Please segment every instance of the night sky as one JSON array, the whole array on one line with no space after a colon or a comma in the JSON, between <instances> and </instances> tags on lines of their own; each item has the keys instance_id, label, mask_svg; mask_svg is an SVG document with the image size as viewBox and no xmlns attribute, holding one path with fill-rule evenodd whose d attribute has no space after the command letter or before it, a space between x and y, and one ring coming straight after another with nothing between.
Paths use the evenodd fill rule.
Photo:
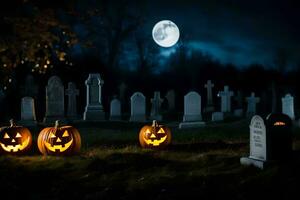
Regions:
<instances>
[{"instance_id":1,"label":"night sky","mask_svg":"<svg viewBox=\"0 0 300 200\"><path fill-rule=\"evenodd\" d=\"M252 64L260 64L268 68L274 67L275 60L279 52L284 54L287 61L287 65L290 69L299 65L300 43L299 34L300 36L300 13L296 1L289 0L277 2L270 0L253 0L249 1L231 0L203 0L199 1L195 0L148 0L142 1L134 0L126 1L127 8L132 15L139 15L143 21L139 26L138 30L133 31L126 39L118 49L118 65L131 69L136 67L138 56L136 46L133 37L136 33L146 41L156 55L152 60L160 60L157 69L163 69L170 55L175 53L183 43L187 52L199 51L210 56L215 60L223 64L233 64L239 68L243 68ZM27 0L23 2L23 11L19 12L12 3L10 6L1 8L2 15L7 16L14 12L18 13L31 12L34 6L37 6L45 8L49 7L56 10L56 14L61 21L69 26L78 38L78 42L72 46L71 53L72 57L85 57L84 43L88 39L93 38L93 47L88 51L98 50L93 52L100 59L105 60L107 47L101 33L101 19L95 17L91 17L88 22L81 21L78 16L86 15L89 11L88 10L97 8L97 1L101 8L104 2L108 2L117 8L121 1L92 0L82 1L78 0L50 1ZM151 35L153 27L158 21L168 19L176 23L180 30L181 37L179 43L173 47L169 48L162 48L155 44ZM112 15L118 15L116 8ZM72 14L67 10L72 7ZM99 27L97 31L95 27Z\"/></svg>"},{"instance_id":2,"label":"night sky","mask_svg":"<svg viewBox=\"0 0 300 200\"><path fill-rule=\"evenodd\" d=\"M300 16L299 7L292 0L277 2L269 0L253 0L249 1L229 0L221 1L215 0L195 1L191 0L185 1L148 1L149 9L148 7L149 32L152 26L157 21L161 19L169 19L175 22L180 29L189 48L198 49L208 53L223 63L232 63L240 67L255 63L263 64L270 68L274 63L274 57L279 50L285 51L288 56L288 62L290 67L299 62L300 46L300 41L299 37L300 33Z\"/></svg>"}]
</instances>

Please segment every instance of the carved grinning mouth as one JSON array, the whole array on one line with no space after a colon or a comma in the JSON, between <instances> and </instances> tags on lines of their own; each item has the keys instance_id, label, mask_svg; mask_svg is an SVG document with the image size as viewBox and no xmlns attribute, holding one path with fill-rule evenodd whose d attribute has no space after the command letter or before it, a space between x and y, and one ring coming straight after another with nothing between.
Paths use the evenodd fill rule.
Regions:
<instances>
[{"instance_id":1,"label":"carved grinning mouth","mask_svg":"<svg viewBox=\"0 0 300 200\"><path fill-rule=\"evenodd\" d=\"M67 150L71 145L73 142L73 137L69 142L63 145L51 145L50 143L46 142L45 143L46 148L51 151L54 152L58 151L59 152L63 152Z\"/></svg>"},{"instance_id":2,"label":"carved grinning mouth","mask_svg":"<svg viewBox=\"0 0 300 200\"><path fill-rule=\"evenodd\" d=\"M143 137L143 139L146 143L146 144L150 145L148 144L152 144L154 146L158 146L162 143L167 139L167 135L158 140L152 140L154 141L148 140Z\"/></svg>"},{"instance_id":3,"label":"carved grinning mouth","mask_svg":"<svg viewBox=\"0 0 300 200\"><path fill-rule=\"evenodd\" d=\"M25 141L20 144L14 145L6 145L2 143L0 143L1 146L3 150L5 150L7 152L16 152L21 151L27 147L29 143L30 139L29 136Z\"/></svg>"}]
</instances>

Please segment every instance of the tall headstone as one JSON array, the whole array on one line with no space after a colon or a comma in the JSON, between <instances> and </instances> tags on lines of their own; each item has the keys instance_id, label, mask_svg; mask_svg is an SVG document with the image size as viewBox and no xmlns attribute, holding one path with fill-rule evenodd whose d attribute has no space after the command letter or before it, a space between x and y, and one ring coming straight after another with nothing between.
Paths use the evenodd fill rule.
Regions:
<instances>
[{"instance_id":1,"label":"tall headstone","mask_svg":"<svg viewBox=\"0 0 300 200\"><path fill-rule=\"evenodd\" d=\"M208 80L204 87L207 89L207 103L205 108L205 112L212 112L214 111L213 100L213 96L212 89L214 86L214 84L210 81L212 80Z\"/></svg>"},{"instance_id":2,"label":"tall headstone","mask_svg":"<svg viewBox=\"0 0 300 200\"><path fill-rule=\"evenodd\" d=\"M131 103L131 114L130 121L135 122L142 122L146 121L146 100L145 96L141 93L139 92L137 92L133 94L130 99Z\"/></svg>"},{"instance_id":3,"label":"tall headstone","mask_svg":"<svg viewBox=\"0 0 300 200\"><path fill-rule=\"evenodd\" d=\"M65 92L68 97L68 104L67 117L70 119L78 119L79 117L77 111L77 96L79 95L79 91L76 87L76 84L72 82L69 82L68 85L68 87Z\"/></svg>"},{"instance_id":4,"label":"tall headstone","mask_svg":"<svg viewBox=\"0 0 300 200\"><path fill-rule=\"evenodd\" d=\"M231 112L231 97L235 94L231 91L229 91L229 87L228 86L224 86L224 91L220 91L218 94L218 97L221 97L221 112L226 113Z\"/></svg>"},{"instance_id":5,"label":"tall headstone","mask_svg":"<svg viewBox=\"0 0 300 200\"><path fill-rule=\"evenodd\" d=\"M63 121L64 119L64 87L60 78L56 76L52 76L48 81L48 85L46 87L46 112L44 120L45 123L52 123L57 120L59 120Z\"/></svg>"},{"instance_id":6,"label":"tall headstone","mask_svg":"<svg viewBox=\"0 0 300 200\"><path fill-rule=\"evenodd\" d=\"M294 97L290 94L286 94L285 97L282 98L282 113L286 114L287 115L293 120L295 119L294 108Z\"/></svg>"},{"instance_id":7,"label":"tall headstone","mask_svg":"<svg viewBox=\"0 0 300 200\"><path fill-rule=\"evenodd\" d=\"M166 100L167 98L168 104L168 110L171 111L175 110L175 91L173 90L169 90L165 96Z\"/></svg>"},{"instance_id":8,"label":"tall headstone","mask_svg":"<svg viewBox=\"0 0 300 200\"><path fill-rule=\"evenodd\" d=\"M253 92L252 92L250 97L248 97L246 98L247 104L247 116L250 117L254 116L256 113L256 104L260 102L260 98L259 97L255 97L255 93Z\"/></svg>"},{"instance_id":9,"label":"tall headstone","mask_svg":"<svg viewBox=\"0 0 300 200\"><path fill-rule=\"evenodd\" d=\"M184 96L184 114L182 123L179 124L179 128L187 128L200 127L204 125L205 124L202 120L201 107L201 97L197 92L193 91Z\"/></svg>"},{"instance_id":10,"label":"tall headstone","mask_svg":"<svg viewBox=\"0 0 300 200\"><path fill-rule=\"evenodd\" d=\"M285 160L289 159L292 154L292 121L287 115L283 114L275 114L267 115L266 122L260 116L256 115L252 117L250 125L250 157L242 157L240 160L241 164L246 165L253 165L259 168L264 169L269 162L270 161L274 161Z\"/></svg>"},{"instance_id":11,"label":"tall headstone","mask_svg":"<svg viewBox=\"0 0 300 200\"><path fill-rule=\"evenodd\" d=\"M121 103L116 97L111 101L110 106L110 120L113 121L121 120Z\"/></svg>"},{"instance_id":12,"label":"tall headstone","mask_svg":"<svg viewBox=\"0 0 300 200\"><path fill-rule=\"evenodd\" d=\"M19 123L23 125L30 126L36 125L36 117L35 110L34 99L31 97L23 97L21 100L21 121Z\"/></svg>"},{"instance_id":13,"label":"tall headstone","mask_svg":"<svg viewBox=\"0 0 300 200\"><path fill-rule=\"evenodd\" d=\"M163 101L164 100L160 98L160 93L159 91L155 91L154 94L154 96L151 100L152 107L151 108L150 119L160 121L162 120L162 116L160 112L161 109L161 105Z\"/></svg>"},{"instance_id":14,"label":"tall headstone","mask_svg":"<svg viewBox=\"0 0 300 200\"><path fill-rule=\"evenodd\" d=\"M103 109L102 100L102 87L104 83L105 82L101 79L100 74L89 74L88 78L85 82L86 88L86 98L87 96L86 103L87 103L85 109L83 116L83 119L89 121L100 121L105 119L105 114Z\"/></svg>"}]
</instances>

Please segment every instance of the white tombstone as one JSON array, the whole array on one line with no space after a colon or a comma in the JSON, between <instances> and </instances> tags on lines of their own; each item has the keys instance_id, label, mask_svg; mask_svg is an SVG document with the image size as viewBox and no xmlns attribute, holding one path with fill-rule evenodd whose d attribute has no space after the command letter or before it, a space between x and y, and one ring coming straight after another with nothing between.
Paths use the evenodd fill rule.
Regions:
<instances>
[{"instance_id":1,"label":"white tombstone","mask_svg":"<svg viewBox=\"0 0 300 200\"><path fill-rule=\"evenodd\" d=\"M260 102L260 98L259 97L255 97L255 93L253 92L252 92L250 97L248 97L246 98L247 104L247 116L250 116L251 117L256 114L256 104Z\"/></svg>"},{"instance_id":2,"label":"white tombstone","mask_svg":"<svg viewBox=\"0 0 300 200\"><path fill-rule=\"evenodd\" d=\"M249 127L250 129L250 156L248 157L242 157L240 160L241 164L246 165L253 165L262 169L263 169L267 160L267 148L266 131L266 127L264 121L260 116L256 115L252 117L251 122Z\"/></svg>"},{"instance_id":3,"label":"white tombstone","mask_svg":"<svg viewBox=\"0 0 300 200\"><path fill-rule=\"evenodd\" d=\"M210 81L212 80L208 80L206 84L204 86L207 90L207 104L205 108L205 112L210 112L214 111L213 100L213 96L212 89L214 86L214 84Z\"/></svg>"},{"instance_id":4,"label":"white tombstone","mask_svg":"<svg viewBox=\"0 0 300 200\"><path fill-rule=\"evenodd\" d=\"M152 107L151 108L150 119L153 120L161 121L162 120L162 116L160 112L161 108L161 105L163 101L164 100L160 98L160 93L159 91L155 91L154 93L154 97L151 100Z\"/></svg>"},{"instance_id":5,"label":"white tombstone","mask_svg":"<svg viewBox=\"0 0 300 200\"><path fill-rule=\"evenodd\" d=\"M224 86L224 91L220 91L218 94L218 97L221 97L221 112L222 112L226 113L231 112L231 97L232 97L234 93L231 91L229 91L229 87L228 86Z\"/></svg>"},{"instance_id":6,"label":"white tombstone","mask_svg":"<svg viewBox=\"0 0 300 200\"><path fill-rule=\"evenodd\" d=\"M212 115L212 122L214 122L223 121L224 119L224 113L222 112L213 112Z\"/></svg>"},{"instance_id":7,"label":"white tombstone","mask_svg":"<svg viewBox=\"0 0 300 200\"><path fill-rule=\"evenodd\" d=\"M20 124L28 126L32 125L36 125L36 117L35 110L34 99L31 97L23 97L21 100L21 119Z\"/></svg>"},{"instance_id":8,"label":"white tombstone","mask_svg":"<svg viewBox=\"0 0 300 200\"><path fill-rule=\"evenodd\" d=\"M48 81L48 84L46 88L46 112L44 120L45 123L52 123L57 120L64 121L64 87L60 78L56 76L52 76Z\"/></svg>"},{"instance_id":9,"label":"white tombstone","mask_svg":"<svg viewBox=\"0 0 300 200\"><path fill-rule=\"evenodd\" d=\"M68 97L68 104L67 117L70 119L78 119L79 117L77 111L77 99L76 99L79 94L79 91L76 87L75 83L71 82L69 82L68 85L68 87L65 92Z\"/></svg>"},{"instance_id":10,"label":"white tombstone","mask_svg":"<svg viewBox=\"0 0 300 200\"><path fill-rule=\"evenodd\" d=\"M102 87L104 83L105 82L101 79L100 74L89 74L89 78L85 81L87 97L86 103L87 102L83 116L84 121L85 120L92 121L100 121L105 119L105 115L102 104Z\"/></svg>"},{"instance_id":11,"label":"white tombstone","mask_svg":"<svg viewBox=\"0 0 300 200\"><path fill-rule=\"evenodd\" d=\"M285 97L282 98L282 113L287 115L293 120L295 120L294 107L294 97L289 94L286 94Z\"/></svg>"},{"instance_id":12,"label":"white tombstone","mask_svg":"<svg viewBox=\"0 0 300 200\"><path fill-rule=\"evenodd\" d=\"M173 90L169 90L165 96L168 102L168 110L171 111L175 110L175 91Z\"/></svg>"},{"instance_id":13,"label":"white tombstone","mask_svg":"<svg viewBox=\"0 0 300 200\"><path fill-rule=\"evenodd\" d=\"M142 122L146 121L146 99L144 95L140 92L137 92L133 94L130 99L131 101L131 114L130 121L133 122Z\"/></svg>"},{"instance_id":14,"label":"white tombstone","mask_svg":"<svg viewBox=\"0 0 300 200\"><path fill-rule=\"evenodd\" d=\"M183 122L179 124L179 128L187 128L200 127L204 125L205 124L202 120L201 107L201 96L196 92L193 91L184 96L184 111Z\"/></svg>"},{"instance_id":15,"label":"white tombstone","mask_svg":"<svg viewBox=\"0 0 300 200\"><path fill-rule=\"evenodd\" d=\"M115 98L111 101L110 106L110 120L112 121L116 121L121 120L121 104L120 100L119 100L116 98Z\"/></svg>"}]
</instances>

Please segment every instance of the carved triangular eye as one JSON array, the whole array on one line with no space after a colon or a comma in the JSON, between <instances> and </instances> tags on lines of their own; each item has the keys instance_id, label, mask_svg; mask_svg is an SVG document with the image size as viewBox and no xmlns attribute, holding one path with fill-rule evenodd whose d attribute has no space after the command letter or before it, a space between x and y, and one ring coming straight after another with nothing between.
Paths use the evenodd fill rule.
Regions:
<instances>
[{"instance_id":1,"label":"carved triangular eye","mask_svg":"<svg viewBox=\"0 0 300 200\"><path fill-rule=\"evenodd\" d=\"M5 132L4 138L7 138L5 139L10 138L8 134L6 133Z\"/></svg>"},{"instance_id":2,"label":"carved triangular eye","mask_svg":"<svg viewBox=\"0 0 300 200\"><path fill-rule=\"evenodd\" d=\"M145 133L148 134L152 133L151 132L148 128Z\"/></svg>"},{"instance_id":3,"label":"carved triangular eye","mask_svg":"<svg viewBox=\"0 0 300 200\"><path fill-rule=\"evenodd\" d=\"M68 131L65 131L62 136L63 137L68 137L69 136Z\"/></svg>"},{"instance_id":4,"label":"carved triangular eye","mask_svg":"<svg viewBox=\"0 0 300 200\"><path fill-rule=\"evenodd\" d=\"M164 128L160 128L158 132L156 133L160 134L164 134L166 132L162 129Z\"/></svg>"},{"instance_id":5,"label":"carved triangular eye","mask_svg":"<svg viewBox=\"0 0 300 200\"><path fill-rule=\"evenodd\" d=\"M51 138L55 138L56 136L51 132L49 137Z\"/></svg>"},{"instance_id":6,"label":"carved triangular eye","mask_svg":"<svg viewBox=\"0 0 300 200\"><path fill-rule=\"evenodd\" d=\"M19 132L16 134L16 138L21 138L22 137L20 133Z\"/></svg>"}]
</instances>

